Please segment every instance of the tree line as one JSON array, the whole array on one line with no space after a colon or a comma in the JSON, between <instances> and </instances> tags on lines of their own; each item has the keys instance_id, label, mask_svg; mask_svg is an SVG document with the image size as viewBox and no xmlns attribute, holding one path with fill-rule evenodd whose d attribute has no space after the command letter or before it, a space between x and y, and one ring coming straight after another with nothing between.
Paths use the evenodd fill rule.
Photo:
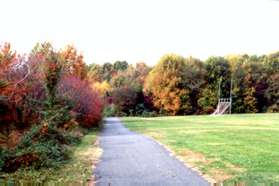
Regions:
<instances>
[{"instance_id":1,"label":"tree line","mask_svg":"<svg viewBox=\"0 0 279 186\"><path fill-rule=\"evenodd\" d=\"M182 56L174 54L170 54L164 55L154 67L150 67L143 63L138 63L134 65L129 64L125 61L117 61L113 63L95 64L88 65L88 71L89 77L93 80L95 88L99 91L106 103L105 114L108 115L125 116L129 115L140 116L175 115L206 114L213 113L218 103L218 86L221 85L221 93L220 97L229 97L231 87L232 89L232 113L252 113L275 112L279 112L279 51L271 54L258 56L254 55L232 55L224 57L216 56L210 57L205 61L192 57L186 58Z\"/></svg>"}]
</instances>

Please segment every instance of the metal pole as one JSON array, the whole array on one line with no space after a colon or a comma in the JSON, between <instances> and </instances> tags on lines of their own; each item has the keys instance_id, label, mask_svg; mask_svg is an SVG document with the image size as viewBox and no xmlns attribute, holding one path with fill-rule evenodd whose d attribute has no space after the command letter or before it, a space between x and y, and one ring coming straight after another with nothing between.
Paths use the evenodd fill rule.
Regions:
<instances>
[{"instance_id":1,"label":"metal pole","mask_svg":"<svg viewBox=\"0 0 279 186\"><path fill-rule=\"evenodd\" d=\"M221 92L221 88L222 76L219 81L218 92L218 103L217 108L219 114L220 111L220 106Z\"/></svg>"},{"instance_id":2,"label":"metal pole","mask_svg":"<svg viewBox=\"0 0 279 186\"><path fill-rule=\"evenodd\" d=\"M221 86L222 76L219 81L218 95L218 100L220 100L221 94Z\"/></svg>"},{"instance_id":3,"label":"metal pole","mask_svg":"<svg viewBox=\"0 0 279 186\"><path fill-rule=\"evenodd\" d=\"M230 89L230 115L232 111L232 91L233 81L231 76L231 80L230 84L231 82Z\"/></svg>"}]
</instances>

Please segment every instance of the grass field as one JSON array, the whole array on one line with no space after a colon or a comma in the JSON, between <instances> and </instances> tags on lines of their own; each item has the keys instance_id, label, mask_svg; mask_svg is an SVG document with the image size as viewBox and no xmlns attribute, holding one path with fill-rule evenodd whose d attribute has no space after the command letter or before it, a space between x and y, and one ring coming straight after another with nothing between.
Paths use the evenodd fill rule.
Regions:
<instances>
[{"instance_id":1,"label":"grass field","mask_svg":"<svg viewBox=\"0 0 279 186\"><path fill-rule=\"evenodd\" d=\"M212 116L189 116L148 118L130 117L122 119L126 126L130 129L154 138L168 147L187 162L196 167L201 171L219 181L234 177L241 180L250 180L262 182L279 182L279 114L243 114L241 115L228 115L216 117Z\"/></svg>"}]
</instances>

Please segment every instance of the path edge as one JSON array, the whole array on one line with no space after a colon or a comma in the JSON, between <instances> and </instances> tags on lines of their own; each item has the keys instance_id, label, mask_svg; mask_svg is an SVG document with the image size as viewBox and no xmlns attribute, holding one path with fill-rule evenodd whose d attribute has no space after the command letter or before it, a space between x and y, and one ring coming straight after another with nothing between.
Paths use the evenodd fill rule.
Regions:
<instances>
[{"instance_id":1,"label":"path edge","mask_svg":"<svg viewBox=\"0 0 279 186\"><path fill-rule=\"evenodd\" d=\"M103 152L103 150L100 145L100 133L99 133L93 145L97 147L96 148L98 152L98 153L95 158L95 159L92 163L92 167L91 165L92 170L92 174L90 178L88 180L88 186L95 186L97 182L97 180L95 174L95 170L98 164L100 163Z\"/></svg>"},{"instance_id":2,"label":"path edge","mask_svg":"<svg viewBox=\"0 0 279 186\"><path fill-rule=\"evenodd\" d=\"M157 143L168 152L170 156L175 158L182 163L188 168L194 172L196 173L203 178L212 186L216 186L218 183L215 179L208 175L203 173L195 166L191 164L186 161L181 157L178 155L170 148L166 145L160 142L154 138L153 137L142 134L143 135L147 138L156 142Z\"/></svg>"}]
</instances>

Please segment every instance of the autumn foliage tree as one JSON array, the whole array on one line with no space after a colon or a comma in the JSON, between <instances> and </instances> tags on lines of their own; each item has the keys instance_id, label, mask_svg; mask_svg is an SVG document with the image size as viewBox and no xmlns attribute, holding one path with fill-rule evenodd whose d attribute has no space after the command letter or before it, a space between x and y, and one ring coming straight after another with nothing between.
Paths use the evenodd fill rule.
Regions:
<instances>
[{"instance_id":1,"label":"autumn foliage tree","mask_svg":"<svg viewBox=\"0 0 279 186\"><path fill-rule=\"evenodd\" d=\"M174 54L170 54L162 57L160 60L159 64L154 67L148 76L145 83L145 91L152 94L154 104L158 109L162 109L169 114L174 115L181 113L186 113L191 110L191 106L189 100L189 96L190 92L188 88L184 85L187 66L183 57Z\"/></svg>"},{"instance_id":2,"label":"autumn foliage tree","mask_svg":"<svg viewBox=\"0 0 279 186\"><path fill-rule=\"evenodd\" d=\"M0 55L0 78L2 82L6 82L6 85L0 90L0 94L2 98L5 98L5 102L2 102L2 108L4 108L2 114L1 118L2 122L2 127L4 127L3 124L8 124L6 123L13 122L17 123L19 122L18 111L19 113L18 106L22 106L22 98L25 94L26 93L26 89L24 86L20 86L20 78L24 78L20 76L23 74L19 74L15 73L17 71L13 68L22 61L20 57L17 57L15 52L11 50L11 47L9 43L5 43L1 48Z\"/></svg>"},{"instance_id":3,"label":"autumn foliage tree","mask_svg":"<svg viewBox=\"0 0 279 186\"><path fill-rule=\"evenodd\" d=\"M69 75L75 76L80 78L81 79L85 79L87 75L87 72L86 65L83 59L83 55L78 53L77 49L73 46L72 45L68 45L65 49L61 51L61 56L63 57L64 61L64 71Z\"/></svg>"},{"instance_id":4,"label":"autumn foliage tree","mask_svg":"<svg viewBox=\"0 0 279 186\"><path fill-rule=\"evenodd\" d=\"M276 52L266 56L264 64L266 68L266 74L268 74L268 76L267 80L268 86L265 91L265 96L267 99L267 103L268 103L267 107L267 111L272 112L279 112L279 82L279 52Z\"/></svg>"}]
</instances>

